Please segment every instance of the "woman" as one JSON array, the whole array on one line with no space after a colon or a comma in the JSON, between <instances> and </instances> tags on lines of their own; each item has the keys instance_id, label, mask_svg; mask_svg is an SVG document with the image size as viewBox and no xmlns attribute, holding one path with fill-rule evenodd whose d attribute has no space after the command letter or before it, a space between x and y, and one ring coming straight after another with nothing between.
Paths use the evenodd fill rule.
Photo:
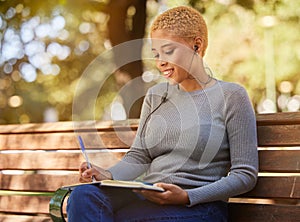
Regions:
<instances>
[{"instance_id":1,"label":"woman","mask_svg":"<svg viewBox=\"0 0 300 222\"><path fill-rule=\"evenodd\" d=\"M158 16L151 26L152 51L156 60L157 67L164 77L168 79L168 83L160 83L149 89L144 101L141 115L140 124L135 140L130 150L120 162L107 170L94 166L90 170L84 162L80 168L80 182L89 182L93 176L97 180L109 179L124 180L132 180L144 174L143 180L163 188L165 192L160 192L144 190L133 190L106 188L90 185L78 186L70 196L67 209L69 221L203 221L227 221L227 200L231 197L251 190L256 183L258 166L255 117L250 101L244 88L236 84L224 82L213 78L203 64L203 59L207 46L207 29L204 19L198 11L186 6L180 6L169 10Z\"/></svg>"}]
</instances>

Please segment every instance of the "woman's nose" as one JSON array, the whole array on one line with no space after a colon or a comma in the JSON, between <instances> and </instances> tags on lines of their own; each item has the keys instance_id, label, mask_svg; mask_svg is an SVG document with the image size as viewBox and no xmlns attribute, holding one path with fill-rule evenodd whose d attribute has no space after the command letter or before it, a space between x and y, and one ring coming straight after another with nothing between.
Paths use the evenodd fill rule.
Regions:
<instances>
[{"instance_id":1,"label":"woman's nose","mask_svg":"<svg viewBox=\"0 0 300 222\"><path fill-rule=\"evenodd\" d=\"M157 60L157 65L158 67L162 67L166 65L168 63L166 61L159 59L161 60Z\"/></svg>"}]
</instances>

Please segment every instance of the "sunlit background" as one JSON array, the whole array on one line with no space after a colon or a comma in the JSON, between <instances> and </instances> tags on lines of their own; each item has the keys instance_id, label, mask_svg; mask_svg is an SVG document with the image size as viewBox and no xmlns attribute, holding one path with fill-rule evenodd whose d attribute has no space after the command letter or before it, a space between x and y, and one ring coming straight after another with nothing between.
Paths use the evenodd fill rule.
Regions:
<instances>
[{"instance_id":1,"label":"sunlit background","mask_svg":"<svg viewBox=\"0 0 300 222\"><path fill-rule=\"evenodd\" d=\"M142 10L140 6L132 5L132 0L124 0L122 5L117 5L119 1L56 0L50 1L0 0L0 124L61 121L67 121L72 120L72 106L74 91L83 71L93 59L116 44L113 39L113 28L108 28L113 19L117 21L119 14L123 12L127 18L123 21L124 31L131 34L140 31L133 17ZM183 4L188 4L199 10L205 16L209 29L209 46L205 60L213 71L215 77L222 80L236 82L244 86L247 90L257 113L300 111L300 0L195 0L161 1L147 0L145 5L146 19L144 24L145 28L142 33L144 37L148 37L147 29L155 15L171 7ZM119 72L107 81L106 85L99 94L96 111L98 120L117 119L125 119L129 117L124 110L122 98L116 98L118 89L134 75ZM153 64L149 61L144 63L141 74L146 84L157 81ZM118 35L119 41L122 42L122 35Z\"/></svg>"}]
</instances>

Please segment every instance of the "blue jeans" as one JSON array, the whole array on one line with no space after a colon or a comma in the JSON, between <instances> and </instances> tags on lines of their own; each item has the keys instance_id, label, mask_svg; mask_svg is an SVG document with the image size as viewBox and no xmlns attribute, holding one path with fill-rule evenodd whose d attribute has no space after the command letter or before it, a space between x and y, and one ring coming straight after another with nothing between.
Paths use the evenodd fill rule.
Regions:
<instances>
[{"instance_id":1,"label":"blue jeans","mask_svg":"<svg viewBox=\"0 0 300 222\"><path fill-rule=\"evenodd\" d=\"M98 221L107 222L177 222L204 222L223 222L227 221L227 203L220 201L195 205L192 207L188 207L181 205L159 205L146 200L134 193L130 189L108 188L100 187L93 185L85 185L74 188L68 200L67 208L68 222L94 222Z\"/></svg>"}]
</instances>

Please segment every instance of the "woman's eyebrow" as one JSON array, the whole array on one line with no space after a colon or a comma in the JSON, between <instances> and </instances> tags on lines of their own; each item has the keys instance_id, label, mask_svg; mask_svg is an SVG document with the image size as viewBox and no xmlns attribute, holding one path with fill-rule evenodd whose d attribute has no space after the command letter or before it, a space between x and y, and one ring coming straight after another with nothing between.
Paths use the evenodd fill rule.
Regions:
<instances>
[{"instance_id":1,"label":"woman's eyebrow","mask_svg":"<svg viewBox=\"0 0 300 222\"><path fill-rule=\"evenodd\" d=\"M163 48L168 47L175 45L172 43L167 43L163 45L159 48ZM152 51L156 51L156 49L154 48L152 48Z\"/></svg>"},{"instance_id":2,"label":"woman's eyebrow","mask_svg":"<svg viewBox=\"0 0 300 222\"><path fill-rule=\"evenodd\" d=\"M162 45L161 48L170 47L168 46L173 46L173 44L172 43L169 43Z\"/></svg>"}]
</instances>

